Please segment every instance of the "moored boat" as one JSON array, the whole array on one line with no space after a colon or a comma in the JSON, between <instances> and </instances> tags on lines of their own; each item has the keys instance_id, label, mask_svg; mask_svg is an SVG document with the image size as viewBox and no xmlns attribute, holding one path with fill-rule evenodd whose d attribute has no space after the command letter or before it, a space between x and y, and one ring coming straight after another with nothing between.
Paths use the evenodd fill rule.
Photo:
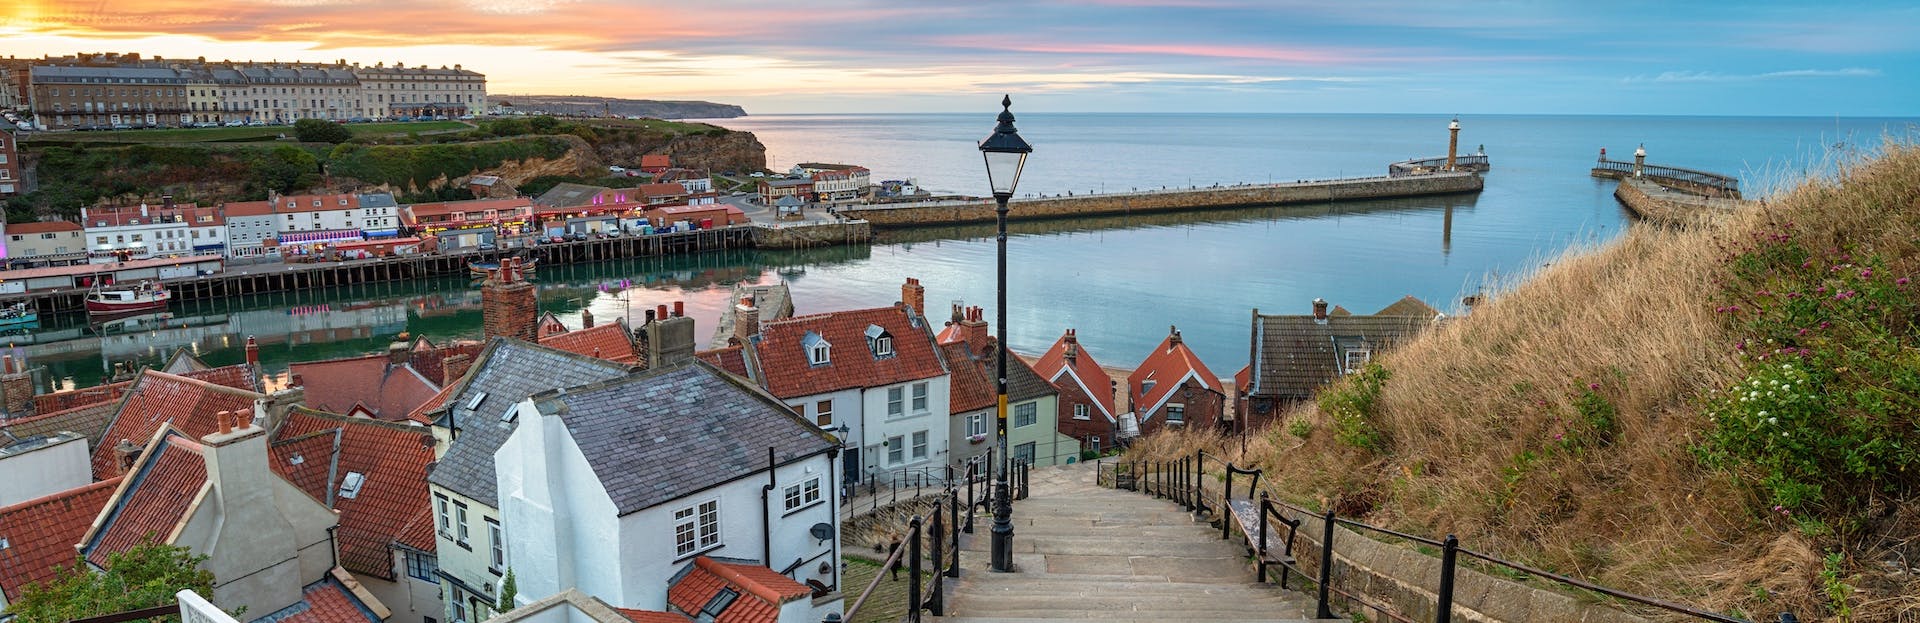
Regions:
<instances>
[{"instance_id":1,"label":"moored boat","mask_svg":"<svg viewBox=\"0 0 1920 623\"><path fill-rule=\"evenodd\" d=\"M108 286L97 288L87 294L85 304L87 311L92 315L117 314L150 310L165 310L171 298L171 293L163 285L156 282L142 282L135 286Z\"/></svg>"},{"instance_id":2,"label":"moored boat","mask_svg":"<svg viewBox=\"0 0 1920 623\"><path fill-rule=\"evenodd\" d=\"M468 265L471 276L475 278L483 278L493 271L498 270L500 262L469 262ZM520 264L521 273L532 272L539 262L539 257L523 260Z\"/></svg>"},{"instance_id":3,"label":"moored boat","mask_svg":"<svg viewBox=\"0 0 1920 623\"><path fill-rule=\"evenodd\" d=\"M0 329L6 329L24 327L31 328L37 326L37 311L24 303L15 303L5 307L0 307Z\"/></svg>"}]
</instances>

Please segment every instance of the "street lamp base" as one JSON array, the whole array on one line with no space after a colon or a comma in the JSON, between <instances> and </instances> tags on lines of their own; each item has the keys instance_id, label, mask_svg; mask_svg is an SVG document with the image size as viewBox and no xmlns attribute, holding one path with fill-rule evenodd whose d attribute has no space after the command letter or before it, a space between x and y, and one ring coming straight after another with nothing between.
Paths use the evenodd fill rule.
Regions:
<instances>
[{"instance_id":1,"label":"street lamp base","mask_svg":"<svg viewBox=\"0 0 1920 623\"><path fill-rule=\"evenodd\" d=\"M1010 522L1003 524L997 522L991 529L991 571L998 573L1010 573L1016 571L1013 560L1012 547L1013 527Z\"/></svg>"}]
</instances>

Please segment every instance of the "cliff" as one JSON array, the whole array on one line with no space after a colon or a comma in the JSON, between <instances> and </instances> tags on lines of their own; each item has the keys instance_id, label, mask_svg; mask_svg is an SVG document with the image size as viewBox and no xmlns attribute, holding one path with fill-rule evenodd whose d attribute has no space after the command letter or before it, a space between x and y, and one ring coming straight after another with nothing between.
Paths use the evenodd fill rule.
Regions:
<instances>
[{"instance_id":1,"label":"cliff","mask_svg":"<svg viewBox=\"0 0 1920 623\"><path fill-rule=\"evenodd\" d=\"M622 117L637 116L665 119L718 118L742 117L747 114L741 106L701 101L662 101L583 96L523 95L494 95L488 97L489 106L509 106L516 111L534 114L600 116L609 114Z\"/></svg>"}]
</instances>

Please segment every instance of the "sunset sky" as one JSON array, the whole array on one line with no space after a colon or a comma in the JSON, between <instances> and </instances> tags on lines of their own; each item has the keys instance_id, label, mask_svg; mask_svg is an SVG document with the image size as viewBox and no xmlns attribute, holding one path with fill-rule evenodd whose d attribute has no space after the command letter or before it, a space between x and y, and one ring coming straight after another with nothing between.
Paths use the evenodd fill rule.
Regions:
<instances>
[{"instance_id":1,"label":"sunset sky","mask_svg":"<svg viewBox=\"0 0 1920 623\"><path fill-rule=\"evenodd\" d=\"M809 0L796 2L591 0L15 0L0 8L0 55L31 56L105 50L184 58L376 62L463 66L489 74L490 92L707 100L740 104L751 113L960 111L979 109L981 99L1012 91L1028 111L1551 113L1914 116L1920 112L1920 7L1915 2L1591 2L1555 1L1391 2L1378 0Z\"/></svg>"}]
</instances>

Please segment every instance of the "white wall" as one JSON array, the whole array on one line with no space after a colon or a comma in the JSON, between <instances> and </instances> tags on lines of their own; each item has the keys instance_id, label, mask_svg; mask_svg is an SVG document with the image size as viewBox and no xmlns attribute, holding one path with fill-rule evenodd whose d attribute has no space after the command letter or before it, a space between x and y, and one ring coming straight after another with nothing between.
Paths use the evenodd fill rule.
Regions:
<instances>
[{"instance_id":1,"label":"white wall","mask_svg":"<svg viewBox=\"0 0 1920 623\"><path fill-rule=\"evenodd\" d=\"M49 444L22 451L14 447L0 453L0 491L0 508L92 483L90 456L84 436L63 432L63 437L51 440Z\"/></svg>"},{"instance_id":2,"label":"white wall","mask_svg":"<svg viewBox=\"0 0 1920 623\"><path fill-rule=\"evenodd\" d=\"M864 467L871 466L878 472L909 467L945 464L950 449L949 432L949 375L943 374L937 377L866 389L862 397L864 422L858 428L863 454L861 458ZM891 436L902 436L904 447L904 463L888 464L885 442ZM889 390L892 386L903 388L904 414L896 419L888 416ZM912 432L926 431L928 435L928 456L922 459L912 458ZM926 410L914 410L912 402L912 385L923 382L928 384L928 403Z\"/></svg>"},{"instance_id":3,"label":"white wall","mask_svg":"<svg viewBox=\"0 0 1920 623\"><path fill-rule=\"evenodd\" d=\"M621 579L630 571L620 563L621 535L616 508L563 422L558 416L542 416L529 399L517 406L519 425L495 455L502 522L506 531L508 565L513 569L521 596L551 595L571 587L619 606L633 607ZM664 609L663 591L658 605L651 609Z\"/></svg>"},{"instance_id":4,"label":"white wall","mask_svg":"<svg viewBox=\"0 0 1920 623\"><path fill-rule=\"evenodd\" d=\"M390 581L371 576L355 575L362 585L391 611L392 615L385 623L423 623L425 616L444 621L446 606L439 593L440 585L437 579L429 581L408 576L403 553L396 549L390 549L391 556L389 560L396 580Z\"/></svg>"}]
</instances>

